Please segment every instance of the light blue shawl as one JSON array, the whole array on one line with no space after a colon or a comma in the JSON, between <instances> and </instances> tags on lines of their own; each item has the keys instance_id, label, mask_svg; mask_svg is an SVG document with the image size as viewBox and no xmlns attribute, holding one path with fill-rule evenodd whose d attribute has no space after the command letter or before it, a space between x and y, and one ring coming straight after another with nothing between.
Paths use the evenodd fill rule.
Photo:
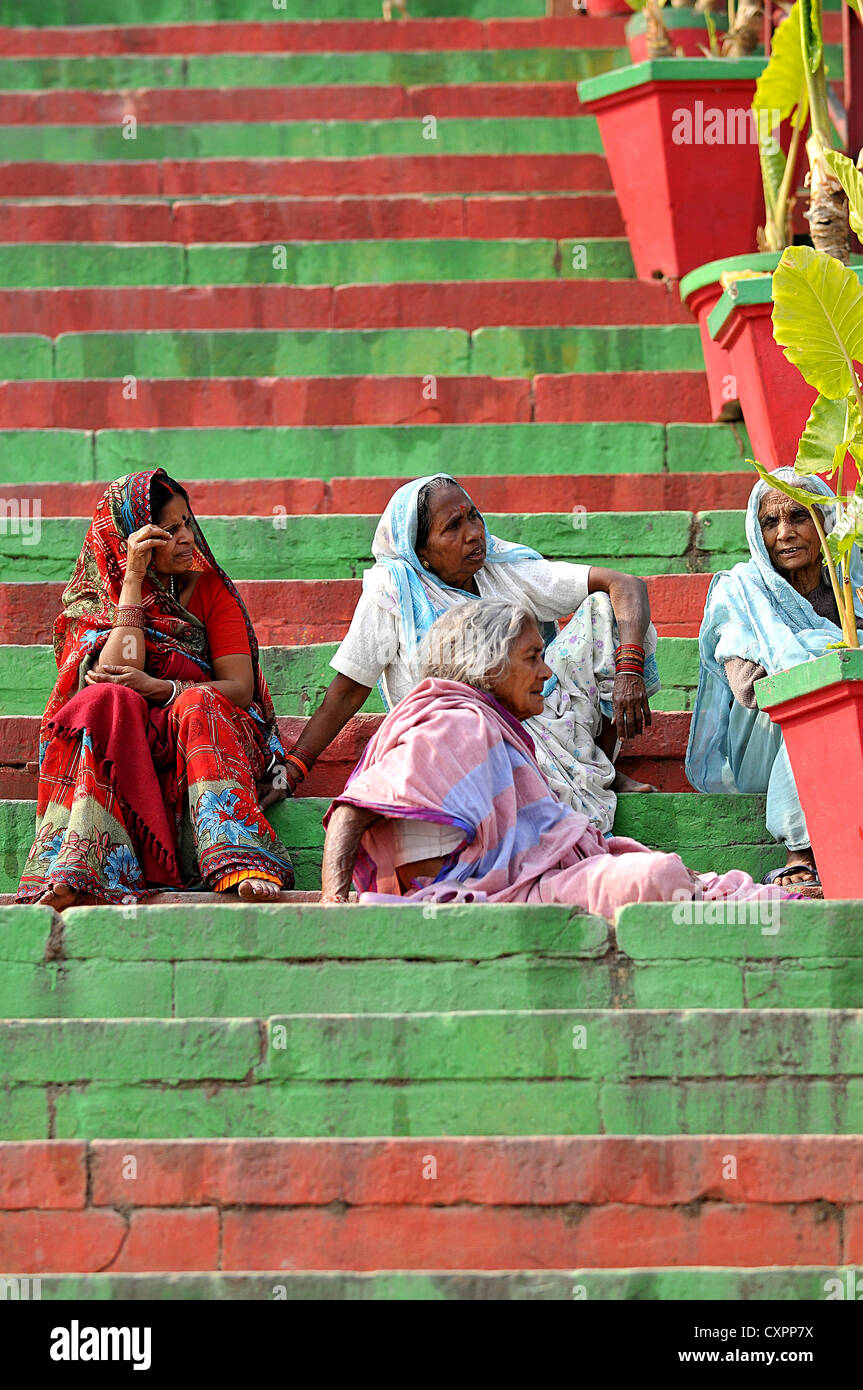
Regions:
<instances>
[{"instance_id":1,"label":"light blue shawl","mask_svg":"<svg viewBox=\"0 0 863 1390\"><path fill-rule=\"evenodd\" d=\"M431 571L424 569L415 552L418 497L423 487L435 479L446 479L465 492L460 484L449 475L439 473L419 478L399 488L391 500L375 532L372 549L376 563L391 572L395 583L403 639L410 650L416 648L431 625L454 602L475 596L447 585ZM538 552L528 547L504 542L491 535L485 527L486 565L511 564L542 558ZM517 591L513 592L513 601L518 601Z\"/></svg>"},{"instance_id":2,"label":"light blue shawl","mask_svg":"<svg viewBox=\"0 0 863 1390\"><path fill-rule=\"evenodd\" d=\"M842 642L841 630L831 621L817 614L810 603L771 565L758 520L759 505L768 486L759 479L750 495L746 517L746 535L752 559L714 576L709 589L699 637L700 675L686 758L686 774L692 786L703 792L737 791L728 756L728 726L734 698L725 673L724 662L734 656L760 664L769 675L823 655L831 643ZM791 467L777 470L776 477L833 499L832 490L817 476L799 477ZM855 590L863 584L863 560L856 544L851 553L851 582ZM825 531L833 529L835 507L824 503ZM854 595L859 627L863 621L863 606Z\"/></svg>"}]
</instances>

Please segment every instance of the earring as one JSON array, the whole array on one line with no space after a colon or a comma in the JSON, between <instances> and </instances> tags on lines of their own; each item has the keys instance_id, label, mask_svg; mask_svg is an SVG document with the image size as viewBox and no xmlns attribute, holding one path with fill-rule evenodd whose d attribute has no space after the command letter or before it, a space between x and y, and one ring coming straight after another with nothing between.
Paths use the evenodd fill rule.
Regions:
<instances>
[{"instance_id":1,"label":"earring","mask_svg":"<svg viewBox=\"0 0 863 1390\"><path fill-rule=\"evenodd\" d=\"M427 571L430 567L428 563L424 561L420 563L422 563L423 566Z\"/></svg>"}]
</instances>

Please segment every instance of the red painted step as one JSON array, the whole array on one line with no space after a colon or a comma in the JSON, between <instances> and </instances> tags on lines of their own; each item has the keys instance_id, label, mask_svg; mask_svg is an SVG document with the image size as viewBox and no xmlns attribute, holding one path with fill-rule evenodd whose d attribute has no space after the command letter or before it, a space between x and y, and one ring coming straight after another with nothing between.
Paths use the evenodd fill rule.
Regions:
<instances>
[{"instance_id":1,"label":"red painted step","mask_svg":"<svg viewBox=\"0 0 863 1390\"><path fill-rule=\"evenodd\" d=\"M0 1150L1 1193L0 1238L8 1267L38 1275L69 1270L268 1269L471 1269L776 1265L844 1266L863 1259L863 1143L859 1136L707 1137L637 1137L515 1139L136 1141L137 1181L128 1182L129 1140L3 1144ZM723 1182L730 1152L737 1158L737 1179Z\"/></svg>"},{"instance_id":2,"label":"red painted step","mask_svg":"<svg viewBox=\"0 0 863 1390\"><path fill-rule=\"evenodd\" d=\"M271 122L279 120L354 120L422 117L432 110L438 118L575 116L583 113L574 82L496 83L406 87L394 86L314 86L231 89L229 107L231 119L240 122ZM0 93L0 124L119 124L131 114L141 123L155 124L224 122L228 107L223 89L166 88L123 91L54 90Z\"/></svg>"},{"instance_id":3,"label":"red painted step","mask_svg":"<svg viewBox=\"0 0 863 1390\"><path fill-rule=\"evenodd\" d=\"M700 372L610 372L592 374L538 375L533 379L535 406L533 418L539 421L603 421L646 420L661 423L705 423L710 419L709 402L705 375Z\"/></svg>"},{"instance_id":4,"label":"red painted step","mask_svg":"<svg viewBox=\"0 0 863 1390\"><path fill-rule=\"evenodd\" d=\"M382 376L330 378L225 378L137 381L137 399L124 399L120 380L0 382L0 428L44 428L47 420L55 428L85 429L272 425L426 424L530 421L532 411L531 382L519 378L438 377L436 399L424 399L422 379ZM701 419L708 420L706 384Z\"/></svg>"},{"instance_id":5,"label":"red painted step","mask_svg":"<svg viewBox=\"0 0 863 1390\"><path fill-rule=\"evenodd\" d=\"M624 46L624 17L599 19L574 16L570 18L473 21L468 19L412 20L406 24L377 21L243 22L114 26L11 28L0 31L0 56L107 56L115 54L204 54L208 53L402 51Z\"/></svg>"},{"instance_id":6,"label":"red painted step","mask_svg":"<svg viewBox=\"0 0 863 1390\"><path fill-rule=\"evenodd\" d=\"M745 508L755 476L748 469L737 472L696 474L458 475L481 510L491 513L569 512L582 506L587 512L702 511ZM243 516L336 514L369 515L382 513L403 480L395 478L347 476L330 480L285 478L196 480L188 485L198 516ZM103 481L23 483L0 485L0 500L38 499L42 517L91 515L106 486ZM673 581L706 578L695 574L666 577ZM649 494L649 508L645 508L646 489Z\"/></svg>"},{"instance_id":7,"label":"red painted step","mask_svg":"<svg viewBox=\"0 0 863 1390\"><path fill-rule=\"evenodd\" d=\"M283 195L340 196L351 194L373 195L407 193L509 192L603 190L612 188L605 158L595 154L378 156L320 159L231 159L55 163L44 161L0 163L0 197L117 196L164 194L173 196L259 194L270 197Z\"/></svg>"},{"instance_id":8,"label":"red painted step","mask_svg":"<svg viewBox=\"0 0 863 1390\"><path fill-rule=\"evenodd\" d=\"M431 198L415 195L406 196L258 199L219 201L177 201L0 203L0 241L19 242L152 241L190 243L450 238L473 237L484 239L622 237L624 230L616 198L610 192L550 195L495 195Z\"/></svg>"},{"instance_id":9,"label":"red painted step","mask_svg":"<svg viewBox=\"0 0 863 1390\"><path fill-rule=\"evenodd\" d=\"M287 285L120 287L0 290L0 319L6 332L54 335L70 331L186 330L267 328L278 329L373 329L441 326L469 331L492 325L547 326L686 323L692 321L677 295L669 293L663 285L632 281L562 281L546 280L345 285L336 287Z\"/></svg>"}]
</instances>

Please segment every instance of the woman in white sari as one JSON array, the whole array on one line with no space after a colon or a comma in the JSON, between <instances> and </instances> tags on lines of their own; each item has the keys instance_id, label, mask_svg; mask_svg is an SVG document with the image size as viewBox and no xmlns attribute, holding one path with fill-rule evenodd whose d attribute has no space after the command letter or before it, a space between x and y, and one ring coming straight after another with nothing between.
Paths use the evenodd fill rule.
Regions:
<instances>
[{"instance_id":1,"label":"woman in white sari","mask_svg":"<svg viewBox=\"0 0 863 1390\"><path fill-rule=\"evenodd\" d=\"M374 566L364 574L362 594L348 633L331 662L337 673L322 702L288 756L283 780L290 795L319 755L364 703L376 683L389 710L420 682L419 643L438 616L459 603L489 598L529 607L551 639L544 656L553 673L545 688L543 713L527 721L543 771L560 799L585 815L603 834L611 831L618 790L652 790L617 772L612 762L624 739L638 735L650 721L649 696L660 686L655 663L656 633L650 619L645 582L611 569L546 560L534 550L491 537L473 501L450 475L438 474L406 484L396 492L378 526L373 543ZM573 613L574 617L557 636L548 626Z\"/></svg>"}]
</instances>

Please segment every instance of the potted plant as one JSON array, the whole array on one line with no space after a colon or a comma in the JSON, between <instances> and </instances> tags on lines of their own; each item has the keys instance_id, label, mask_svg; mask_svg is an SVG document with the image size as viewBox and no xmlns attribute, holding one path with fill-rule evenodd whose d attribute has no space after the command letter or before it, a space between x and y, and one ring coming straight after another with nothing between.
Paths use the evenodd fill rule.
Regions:
<instances>
[{"instance_id":1,"label":"potted plant","mask_svg":"<svg viewBox=\"0 0 863 1390\"><path fill-rule=\"evenodd\" d=\"M636 12L627 23L625 33L632 63L656 57L696 57L719 51L719 39L726 31L728 22L720 15L714 16L709 10L700 12L686 0L681 5L672 0L670 5L664 0L629 0L629 5Z\"/></svg>"},{"instance_id":2,"label":"potted plant","mask_svg":"<svg viewBox=\"0 0 863 1390\"><path fill-rule=\"evenodd\" d=\"M782 729L826 897L863 897L863 653L860 649L850 568L851 549L863 538L863 482L853 482L848 454L858 466L863 462L863 393L855 364L863 360L863 287L856 273L825 252L802 246L786 248L772 278L773 326L776 340L816 397L797 448L796 471L836 479L837 519L826 536L811 494L772 476L759 460L755 465L764 480L804 505L815 523L842 624L842 641L824 655L756 683L757 702ZM817 153L830 175L849 195L852 229L863 233L863 178L847 158L822 148ZM841 756L843 797L824 795L825 770Z\"/></svg>"}]
</instances>

